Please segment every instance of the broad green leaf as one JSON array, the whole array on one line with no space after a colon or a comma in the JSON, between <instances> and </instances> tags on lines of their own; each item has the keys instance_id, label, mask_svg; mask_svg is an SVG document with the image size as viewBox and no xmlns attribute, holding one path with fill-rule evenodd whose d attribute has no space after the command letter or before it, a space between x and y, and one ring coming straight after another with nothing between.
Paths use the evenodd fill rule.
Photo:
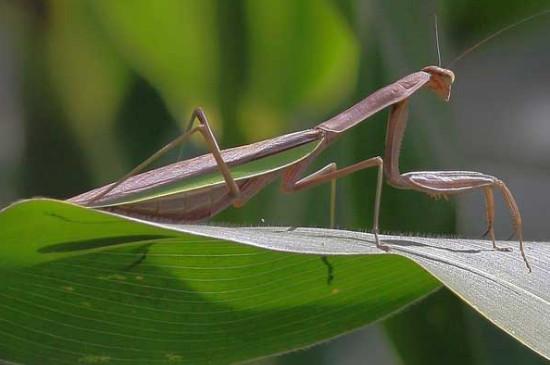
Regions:
<instances>
[{"instance_id":1,"label":"broad green leaf","mask_svg":"<svg viewBox=\"0 0 550 365\"><path fill-rule=\"evenodd\" d=\"M492 250L489 241L440 238L390 236L382 236L381 240L390 247L390 252L401 257L406 257L421 266L489 320L519 341L550 360L550 321L546 320L550 315L550 277L547 270L550 264L550 248L546 242L527 242L526 254L534 271L528 271L517 248L508 253ZM273 250L314 255L379 255L380 251L374 247L372 234L358 232L312 228L288 229L277 227L236 228L180 225L162 225L187 232L253 245ZM497 243L504 247L509 247L511 242L504 241Z\"/></svg>"},{"instance_id":2,"label":"broad green leaf","mask_svg":"<svg viewBox=\"0 0 550 365\"><path fill-rule=\"evenodd\" d=\"M369 233L309 228L289 229L282 227L240 228L192 225L152 224L52 200L37 199L17 203L0 213L0 268L2 272L0 312L1 330L5 339L0 345L0 356L7 360L28 363L66 363L104 361L110 363L223 363L241 361L300 348L330 338L386 316L437 288L437 282L430 273L491 321L543 356L550 357L550 323L544 319L550 317L550 283L546 270L550 261L550 249L542 243L527 242L527 254L534 272L528 273L517 251L507 253L492 251L487 241L434 238L381 236L390 249L391 255L375 248ZM23 343L35 345L35 352L21 351ZM329 255L328 262L323 262L318 255Z\"/></svg>"},{"instance_id":3,"label":"broad green leaf","mask_svg":"<svg viewBox=\"0 0 550 365\"><path fill-rule=\"evenodd\" d=\"M205 228L204 234L224 234L224 228L192 226L175 229L147 224L61 202L48 200L32 200L16 204L0 213L0 336L0 358L20 363L43 364L107 363L112 364L216 364L237 362L302 348L347 332L384 317L438 288L438 282L414 263L400 256L381 254L357 256L330 257L328 261L335 278L328 284L329 267L316 255L275 251L251 245L210 238L185 231ZM255 234L273 236L269 229L258 229ZM342 240L342 248L348 248L353 240ZM307 236L296 231L296 242ZM367 246L357 246L360 250L375 251ZM227 228L228 238L236 229ZM314 239L320 246L324 240Z\"/></svg>"}]
</instances>

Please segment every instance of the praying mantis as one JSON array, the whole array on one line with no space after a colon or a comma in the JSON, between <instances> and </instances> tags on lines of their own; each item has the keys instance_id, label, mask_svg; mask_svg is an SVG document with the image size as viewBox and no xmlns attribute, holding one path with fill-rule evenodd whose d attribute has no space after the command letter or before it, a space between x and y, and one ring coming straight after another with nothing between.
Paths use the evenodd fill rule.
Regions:
<instances>
[{"instance_id":1,"label":"praying mantis","mask_svg":"<svg viewBox=\"0 0 550 365\"><path fill-rule=\"evenodd\" d=\"M90 191L69 199L73 203L122 214L148 219L175 222L195 222L208 219L229 206L241 207L253 196L278 177L282 178L282 190L289 193L299 191L341 178L363 169L378 168L372 232L377 248L388 250L379 240L379 215L384 174L389 184L397 188L419 191L435 197L452 195L474 190L484 190L486 205L487 230L495 250L509 250L497 246L493 227L495 212L493 191L497 190L501 192L513 218L513 229L519 240L521 253L526 265L531 270L523 249L522 224L520 212L512 193L501 179L483 173L467 171L416 171L402 174L399 169L400 149L407 123L409 97L425 86L447 102L450 98L451 88L455 78L453 71L436 66L427 66L420 71L410 74L373 93L348 109L312 128L243 146L221 150L215 138L204 111L198 108L193 111L186 132L165 146L117 182ZM304 176L306 169L319 155L345 132L386 107L390 107L384 158L376 156L339 169L335 163L331 163L311 174ZM209 154L178 162L143 173L138 173L164 154L185 142L195 133L202 135L208 146ZM264 159L264 169L254 168L254 164ZM239 166L243 167L235 174L230 170Z\"/></svg>"},{"instance_id":2,"label":"praying mantis","mask_svg":"<svg viewBox=\"0 0 550 365\"><path fill-rule=\"evenodd\" d=\"M451 70L437 66L427 66L376 91L346 110L314 127L247 145L221 150L211 128L205 112L200 107L194 110L183 134L159 150L118 181L68 199L72 203L145 219L182 223L188 223L206 220L230 206L241 207L268 184L280 177L282 190L288 193L297 192L325 183L331 182L331 227L334 221L334 208L335 180L367 168L378 168L374 206L372 231L377 248L387 251L388 247L379 241L379 216L384 175L389 184L396 188L418 191L434 197L444 197L477 190L484 191L487 231L495 250L507 251L511 250L497 246L494 229L495 209L494 191L500 192L511 214L514 232L519 242L519 249L527 269L532 271L524 250L521 214L513 194L504 182L495 176L473 171L420 171L401 173L399 167L400 150L407 124L409 98L421 89L428 88L446 102L450 100L451 88L456 76ZM385 108L389 108L384 156L375 156L341 168L334 162L310 174L306 174L307 169L317 157L344 133ZM163 155L186 142L196 132L203 137L210 153L145 172L140 172ZM506 30L533 18L550 12L547 10L506 27L469 49L465 53Z\"/></svg>"}]
</instances>

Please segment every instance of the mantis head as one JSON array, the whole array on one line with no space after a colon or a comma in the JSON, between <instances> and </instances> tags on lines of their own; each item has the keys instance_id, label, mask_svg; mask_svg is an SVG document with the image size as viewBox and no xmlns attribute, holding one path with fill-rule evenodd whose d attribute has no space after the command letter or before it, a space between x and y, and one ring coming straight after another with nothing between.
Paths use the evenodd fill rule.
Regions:
<instances>
[{"instance_id":1,"label":"mantis head","mask_svg":"<svg viewBox=\"0 0 550 365\"><path fill-rule=\"evenodd\" d=\"M430 80L427 85L430 88L445 101L449 101L450 97L451 90L451 86L455 78L454 73L450 70L446 69L436 66L428 66L422 69L422 71L429 73L431 76Z\"/></svg>"}]
</instances>

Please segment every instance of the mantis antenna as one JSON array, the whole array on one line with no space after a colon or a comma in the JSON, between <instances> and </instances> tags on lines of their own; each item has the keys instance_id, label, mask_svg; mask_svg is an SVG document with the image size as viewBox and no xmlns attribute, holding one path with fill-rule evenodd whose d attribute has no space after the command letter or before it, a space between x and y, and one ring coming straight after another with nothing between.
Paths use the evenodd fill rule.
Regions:
<instances>
[{"instance_id":1,"label":"mantis antenna","mask_svg":"<svg viewBox=\"0 0 550 365\"><path fill-rule=\"evenodd\" d=\"M550 14L550 8L540 12L529 16L524 18L501 29L483 39L464 51L464 52L454 59L448 66L449 67L456 64L460 60L465 56L469 54L480 46L505 32L522 24L529 21L544 15Z\"/></svg>"},{"instance_id":2,"label":"mantis antenna","mask_svg":"<svg viewBox=\"0 0 550 365\"><path fill-rule=\"evenodd\" d=\"M437 15L438 14L434 13L434 27L435 35L436 45L438 60L438 66L441 67L442 63L439 40L438 28L438 24Z\"/></svg>"}]
</instances>

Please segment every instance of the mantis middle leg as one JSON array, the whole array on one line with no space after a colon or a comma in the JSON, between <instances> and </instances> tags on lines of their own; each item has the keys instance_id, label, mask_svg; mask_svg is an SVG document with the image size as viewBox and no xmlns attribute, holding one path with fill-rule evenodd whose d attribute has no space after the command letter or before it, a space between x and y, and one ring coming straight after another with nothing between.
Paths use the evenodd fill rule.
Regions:
<instances>
[{"instance_id":1,"label":"mantis middle leg","mask_svg":"<svg viewBox=\"0 0 550 365\"><path fill-rule=\"evenodd\" d=\"M343 168L338 169L334 162L313 173L302 178L299 177L312 160L310 159L317 155L313 155L286 172L283 177L283 182L282 189L286 192L294 192L304 190L326 182L332 182L332 191L334 191L335 180L343 177L363 169L374 167L378 168L377 186L375 198L373 222L373 227L372 231L375 237L376 247L387 250L386 246L380 244L378 235L379 231L379 218L381 195L383 180L383 161L381 157L374 157ZM334 192L331 195L331 202L334 200ZM331 225L333 222L333 213L331 213ZM333 202L330 209L333 209Z\"/></svg>"}]
</instances>

